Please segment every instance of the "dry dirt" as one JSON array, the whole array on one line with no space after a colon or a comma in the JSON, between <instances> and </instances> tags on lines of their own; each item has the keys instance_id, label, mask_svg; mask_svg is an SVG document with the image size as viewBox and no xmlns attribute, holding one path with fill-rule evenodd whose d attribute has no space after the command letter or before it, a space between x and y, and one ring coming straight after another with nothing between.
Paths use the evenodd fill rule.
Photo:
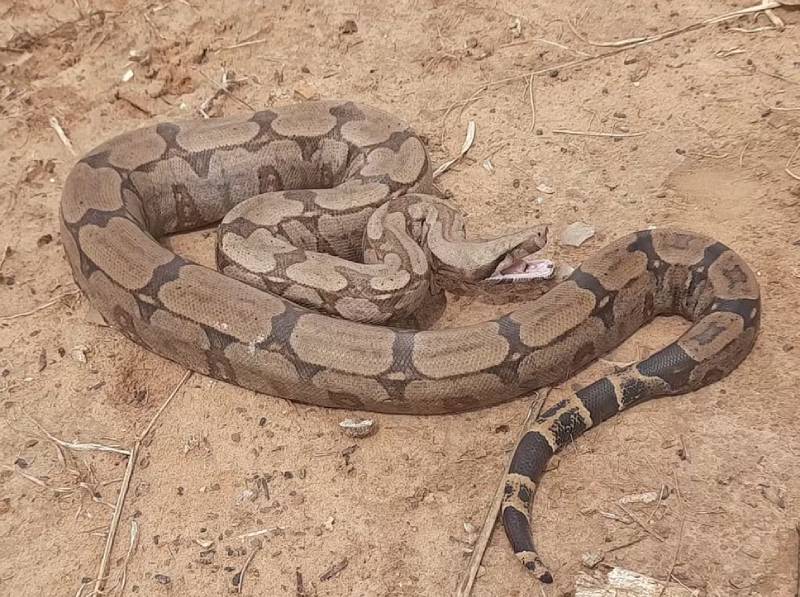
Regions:
<instances>
[{"instance_id":1,"label":"dry dirt","mask_svg":"<svg viewBox=\"0 0 800 597\"><path fill-rule=\"evenodd\" d=\"M673 579L708 595L795 595L798 542L795 526L800 504L797 380L800 349L800 181L784 169L800 139L800 12L777 9L787 28L778 32L764 14L706 27L533 78L534 125L525 73L615 49L590 43L650 35L751 5L748 1L558 2L399 0L390 3L280 0L44 1L0 0L0 176L0 270L0 596L74 595L95 576L126 460L118 454L68 451L66 468L35 422L59 438L130 446L184 373L180 367L146 352L99 323L75 289L58 239L57 212L63 180L76 159L50 125L55 117L79 154L111 135L157 120L236 113L315 96L363 101L399 114L424 134L437 164L459 151L469 119L477 124L477 139L467 158L439 179L439 186L463 209L473 232L487 234L523 224L551 222L554 240L566 224L583 220L598 231L580 250L551 244L548 253L573 266L612 238L650 225L677 225L711 235L739 250L758 273L765 300L763 330L753 354L728 379L690 395L643 404L580 438L554 462L535 499L537 541L557 580L543 595L569 595L585 552L603 553L605 561L664 579L674 562ZM530 400L458 416L377 416L378 433L360 441L342 435L337 423L352 413L295 405L194 375L169 406L142 450L124 509L108 581L109 595L118 595L133 521L139 536L127 564L126 595L219 595L235 591L236 576L252 556L242 587L244 595L451 595L466 567L470 524L479 528ZM499 526L485 554L475 596L543 594L515 560ZM665 344L686 325L675 319L656 322L608 357L623 362ZM628 506L648 530L626 519L616 502L624 496L662 488L672 490L663 503ZM208 261L212 248L209 232L169 240L174 247ZM482 318L491 309L461 298L446 321ZM561 389L588 382L613 365L600 361ZM643 133L619 138L565 135L560 130ZM235 81L230 94L217 92L223 71ZM582 41L566 25L576 19ZM515 78L480 90L483 83Z\"/></svg>"}]
</instances>

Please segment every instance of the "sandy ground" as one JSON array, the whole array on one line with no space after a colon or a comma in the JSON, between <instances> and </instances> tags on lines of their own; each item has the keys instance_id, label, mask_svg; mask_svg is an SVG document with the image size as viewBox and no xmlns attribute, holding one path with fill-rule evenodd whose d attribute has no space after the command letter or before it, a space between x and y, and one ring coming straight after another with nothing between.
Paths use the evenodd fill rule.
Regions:
<instances>
[{"instance_id":1,"label":"sandy ground","mask_svg":"<svg viewBox=\"0 0 800 597\"><path fill-rule=\"evenodd\" d=\"M0 596L74 595L95 577L127 459L117 453L67 451L66 465L36 423L61 439L131 446L185 371L137 347L94 319L88 303L77 295L59 242L57 211L63 180L76 159L50 125L55 117L78 154L116 133L156 120L229 114L321 96L364 101L400 115L425 135L437 164L459 151L469 119L477 124L477 139L466 160L438 180L440 186L466 214L472 232L489 234L523 224L552 223L554 240L573 221L589 223L598 233L578 250L551 243L547 253L573 266L614 237L651 225L678 225L711 235L736 248L757 270L765 299L763 330L753 354L728 379L690 395L643 405L587 434L555 460L535 500L536 536L557 580L543 595L568 595L585 553L603 553L605 563L676 581L710 595L794 595L798 545L795 523L800 505L797 374L800 351L800 182L784 169L800 138L800 12L777 9L787 28L777 32L764 15L718 24L533 77L534 124L526 73L613 50L597 43L650 35L751 5L748 1L558 2L407 0L358 2L271 0L125 2L0 0L0 162L0 252L0 361ZM378 416L378 433L358 441L341 434L337 423L352 413L295 405L194 375L170 404L142 449L124 509L108 582L111 595L118 595L126 568L126 595L218 595L233 592L246 561L243 595L358 595L433 596L452 595L469 557L470 525L479 528L530 400L463 415L434 417ZM473 595L542 595L516 561L499 526L490 542ZM653 323L607 358L627 362L670 341L686 324L674 319ZM203 233L168 240L172 247L210 262L213 238ZM671 492L660 504L630 504L638 525L616 506L620 497L665 488ZM449 312L447 322L481 319L493 309L462 298ZM600 361L561 388L586 383L613 366ZM563 135L562 130L628 133L621 138ZM233 84L230 94L217 92L224 71ZM125 565L133 522L139 535ZM578 38L565 21L577 21Z\"/></svg>"}]
</instances>

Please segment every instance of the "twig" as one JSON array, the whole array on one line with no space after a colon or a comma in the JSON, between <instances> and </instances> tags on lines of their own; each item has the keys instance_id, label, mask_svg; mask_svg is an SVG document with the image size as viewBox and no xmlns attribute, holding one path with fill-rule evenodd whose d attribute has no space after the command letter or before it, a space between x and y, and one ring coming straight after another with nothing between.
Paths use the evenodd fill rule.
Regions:
<instances>
[{"instance_id":1,"label":"twig","mask_svg":"<svg viewBox=\"0 0 800 597\"><path fill-rule=\"evenodd\" d=\"M125 102L148 117L152 117L156 114L143 104L142 98L136 97L134 94L122 89L118 89L115 93L116 98Z\"/></svg>"},{"instance_id":2,"label":"twig","mask_svg":"<svg viewBox=\"0 0 800 597\"><path fill-rule=\"evenodd\" d=\"M254 549L246 561L238 575L237 590L238 593L241 594L243 589L243 585L245 573L256 554L261 550L257 549Z\"/></svg>"},{"instance_id":3,"label":"twig","mask_svg":"<svg viewBox=\"0 0 800 597\"><path fill-rule=\"evenodd\" d=\"M148 12L141 12L142 16L147 23L151 28L155 34L163 40L168 39L161 32L157 25L153 21L147 13Z\"/></svg>"},{"instance_id":4,"label":"twig","mask_svg":"<svg viewBox=\"0 0 800 597\"><path fill-rule=\"evenodd\" d=\"M645 535L636 535L636 536L624 542L605 549L605 553L611 553L630 546L640 542L645 538Z\"/></svg>"},{"instance_id":5,"label":"twig","mask_svg":"<svg viewBox=\"0 0 800 597\"><path fill-rule=\"evenodd\" d=\"M679 435L679 438L683 455L683 459L687 460L687 461L691 462L691 460L682 435Z\"/></svg>"},{"instance_id":6,"label":"twig","mask_svg":"<svg viewBox=\"0 0 800 597\"><path fill-rule=\"evenodd\" d=\"M117 453L127 457L130 453L130 451L126 449L118 447L94 443L89 443L67 442L59 439L47 433L49 439L60 446L77 451L96 451Z\"/></svg>"},{"instance_id":7,"label":"twig","mask_svg":"<svg viewBox=\"0 0 800 597\"><path fill-rule=\"evenodd\" d=\"M87 579L89 580L83 580L77 592L76 593L75 597L82 597L85 589L87 587L91 584L91 579Z\"/></svg>"},{"instance_id":8,"label":"twig","mask_svg":"<svg viewBox=\"0 0 800 597\"><path fill-rule=\"evenodd\" d=\"M100 451L116 453L126 456L130 456L130 450L117 446L112 446L96 443L91 443L69 442L60 439L49 432L37 421L29 415L27 415L37 428L50 440L61 447L77 451Z\"/></svg>"},{"instance_id":9,"label":"twig","mask_svg":"<svg viewBox=\"0 0 800 597\"><path fill-rule=\"evenodd\" d=\"M653 518L658 511L665 496L665 486L663 482L662 482L659 490L658 497L655 508L654 508L647 521L648 524L652 523Z\"/></svg>"},{"instance_id":10,"label":"twig","mask_svg":"<svg viewBox=\"0 0 800 597\"><path fill-rule=\"evenodd\" d=\"M447 161L436 168L432 175L434 180L463 158L472 146L475 140L476 128L475 122L471 120L468 124L466 135L461 150L457 156Z\"/></svg>"},{"instance_id":11,"label":"twig","mask_svg":"<svg viewBox=\"0 0 800 597\"><path fill-rule=\"evenodd\" d=\"M794 106L786 107L775 105L771 105L767 103L766 99L762 96L760 99L761 104L767 109L771 111L800 111L800 106ZM779 94L784 92L780 91Z\"/></svg>"},{"instance_id":12,"label":"twig","mask_svg":"<svg viewBox=\"0 0 800 597\"><path fill-rule=\"evenodd\" d=\"M666 580L660 589L657 597L661 597L671 581L672 575L678 559L681 547L684 529L686 519L685 516L682 520L678 538L678 542L670 568L666 576Z\"/></svg>"},{"instance_id":13,"label":"twig","mask_svg":"<svg viewBox=\"0 0 800 597\"><path fill-rule=\"evenodd\" d=\"M109 530L106 538L106 542L93 589L92 596L97 597L103 595L109 567L111 554L125 500L129 487L138 453L138 443L136 443L130 451L121 487L117 499Z\"/></svg>"},{"instance_id":14,"label":"twig","mask_svg":"<svg viewBox=\"0 0 800 597\"><path fill-rule=\"evenodd\" d=\"M138 523L134 518L131 522L130 541L128 551L127 551L123 565L123 570L121 579L119 592L120 596L124 595L125 588L127 580L127 572L130 559L137 544L138 534Z\"/></svg>"},{"instance_id":15,"label":"twig","mask_svg":"<svg viewBox=\"0 0 800 597\"><path fill-rule=\"evenodd\" d=\"M466 99L454 103L447 107L442 117L442 128L440 136L440 143L444 146L444 139L446 131L446 127L445 126L447 118L454 109L459 106L461 107L461 111L459 114L459 119L467 105L478 98L482 92L486 90L487 86L482 86L475 91Z\"/></svg>"},{"instance_id":16,"label":"twig","mask_svg":"<svg viewBox=\"0 0 800 597\"><path fill-rule=\"evenodd\" d=\"M6 469L14 472L19 475L23 478L37 485L46 489L51 489L43 480L27 473L22 470L16 465L12 467L7 465L3 465Z\"/></svg>"},{"instance_id":17,"label":"twig","mask_svg":"<svg viewBox=\"0 0 800 597\"><path fill-rule=\"evenodd\" d=\"M692 23L683 27L672 29L660 34L643 38L639 41L618 47L606 52L532 71L483 83L482 87L486 88L501 85L509 82L526 79L532 75L542 75L555 71L559 71L578 66L594 61L600 60L614 56L624 51L660 41L710 25L770 9L781 7L780 2L764 0L759 5L726 13L719 16Z\"/></svg>"},{"instance_id":18,"label":"twig","mask_svg":"<svg viewBox=\"0 0 800 597\"><path fill-rule=\"evenodd\" d=\"M597 513L602 516L606 518L611 520L615 520L624 524L629 524L634 521L632 519L626 518L623 516L616 514L612 512L608 512L600 510L598 510Z\"/></svg>"},{"instance_id":19,"label":"twig","mask_svg":"<svg viewBox=\"0 0 800 597\"><path fill-rule=\"evenodd\" d=\"M661 542L665 542L665 539L657 533L651 529L640 519L621 503L617 502L617 506L623 511L638 525L646 532Z\"/></svg>"},{"instance_id":20,"label":"twig","mask_svg":"<svg viewBox=\"0 0 800 597\"><path fill-rule=\"evenodd\" d=\"M677 473L674 469L672 472L672 474L675 486L675 490L679 501L683 503L683 498Z\"/></svg>"},{"instance_id":21,"label":"twig","mask_svg":"<svg viewBox=\"0 0 800 597\"><path fill-rule=\"evenodd\" d=\"M80 295L80 290L76 289L62 294L50 301L28 311L5 316L0 316L0 321L7 321L31 315L56 304L63 299L72 296Z\"/></svg>"},{"instance_id":22,"label":"twig","mask_svg":"<svg viewBox=\"0 0 800 597\"><path fill-rule=\"evenodd\" d=\"M648 39L649 38L643 36L621 40L608 42L599 42L590 40L578 32L575 26L570 19L566 19L565 21L575 36L581 41L589 45L600 47L620 47L640 43Z\"/></svg>"},{"instance_id":23,"label":"twig","mask_svg":"<svg viewBox=\"0 0 800 597\"><path fill-rule=\"evenodd\" d=\"M730 156L728 153L718 155L716 154L712 154L701 152L695 152L685 151L684 155L692 157L706 158L715 159L724 159Z\"/></svg>"},{"instance_id":24,"label":"twig","mask_svg":"<svg viewBox=\"0 0 800 597\"><path fill-rule=\"evenodd\" d=\"M509 456L494 497L487 512L481 531L475 544L470 559L468 570L459 586L457 597L469 597L495 524L501 505L504 492L505 474L510 463L511 456ZM526 431L530 422L536 420L550 391L548 386L537 391L536 397L532 402L526 417L517 436L518 441Z\"/></svg>"},{"instance_id":25,"label":"twig","mask_svg":"<svg viewBox=\"0 0 800 597\"><path fill-rule=\"evenodd\" d=\"M508 43L497 47L501 49L534 43L541 43L553 46L569 52L575 54L587 57L592 55L582 51L571 48L553 41L541 38L533 38L528 40L524 40Z\"/></svg>"},{"instance_id":26,"label":"twig","mask_svg":"<svg viewBox=\"0 0 800 597\"><path fill-rule=\"evenodd\" d=\"M274 531L279 527L272 528L267 528L249 532L237 536L238 539L244 539L258 536L267 534Z\"/></svg>"},{"instance_id":27,"label":"twig","mask_svg":"<svg viewBox=\"0 0 800 597\"><path fill-rule=\"evenodd\" d=\"M756 33L766 31L772 31L776 28L772 26L759 26L761 27L750 28L734 27L730 27L727 31L735 32L748 33L748 34L752 33Z\"/></svg>"},{"instance_id":28,"label":"twig","mask_svg":"<svg viewBox=\"0 0 800 597\"><path fill-rule=\"evenodd\" d=\"M800 522L795 524L795 529L797 536L797 577L795 597L800 597Z\"/></svg>"},{"instance_id":29,"label":"twig","mask_svg":"<svg viewBox=\"0 0 800 597\"><path fill-rule=\"evenodd\" d=\"M529 128L529 132L533 131L535 126L536 119L536 115L534 97L534 91L533 87L534 77L532 74L529 78L528 83L529 99L531 115L531 120Z\"/></svg>"},{"instance_id":30,"label":"twig","mask_svg":"<svg viewBox=\"0 0 800 597\"><path fill-rule=\"evenodd\" d=\"M0 270L1 270L10 252L9 249L10 249L9 245L4 245L4 246L3 250L1 255L0 253Z\"/></svg>"},{"instance_id":31,"label":"twig","mask_svg":"<svg viewBox=\"0 0 800 597\"><path fill-rule=\"evenodd\" d=\"M263 38L261 39L252 40L218 48L218 51L229 50L260 44L266 43L271 40L267 38Z\"/></svg>"},{"instance_id":32,"label":"twig","mask_svg":"<svg viewBox=\"0 0 800 597\"><path fill-rule=\"evenodd\" d=\"M755 72L795 85L800 84L797 80L793 80L778 73L770 72L760 69L756 69Z\"/></svg>"},{"instance_id":33,"label":"twig","mask_svg":"<svg viewBox=\"0 0 800 597\"><path fill-rule=\"evenodd\" d=\"M791 164L796 156L800 150L800 143L799 143L787 161L785 168L785 171L788 175L796 180L800 181L800 175L797 174L790 169Z\"/></svg>"},{"instance_id":34,"label":"twig","mask_svg":"<svg viewBox=\"0 0 800 597\"><path fill-rule=\"evenodd\" d=\"M78 156L70 140L67 136L56 117L53 116L49 118L49 122L51 126L54 130L62 143L70 152L74 156Z\"/></svg>"},{"instance_id":35,"label":"twig","mask_svg":"<svg viewBox=\"0 0 800 597\"><path fill-rule=\"evenodd\" d=\"M150 432L162 413L185 383L192 376L192 372L188 370L155 414L145 429L136 439L130 453L121 486L119 491L115 508L93 590L92 597L99 597L104 594L105 585L107 578L111 555L124 505L137 459L139 450L143 441Z\"/></svg>"},{"instance_id":36,"label":"twig","mask_svg":"<svg viewBox=\"0 0 800 597\"><path fill-rule=\"evenodd\" d=\"M322 582L325 582L334 578L340 574L348 566L349 562L348 557L344 557L334 563L319 576L319 580Z\"/></svg>"},{"instance_id":37,"label":"twig","mask_svg":"<svg viewBox=\"0 0 800 597\"><path fill-rule=\"evenodd\" d=\"M613 138L636 137L644 136L648 132L620 133L597 132L589 131L577 131L565 129L554 129L553 133L569 135L582 136L607 137Z\"/></svg>"},{"instance_id":38,"label":"twig","mask_svg":"<svg viewBox=\"0 0 800 597\"><path fill-rule=\"evenodd\" d=\"M745 153L750 143L750 140L747 140L742 149L739 158L739 164L740 168L743 167L743 162Z\"/></svg>"},{"instance_id":39,"label":"twig","mask_svg":"<svg viewBox=\"0 0 800 597\"><path fill-rule=\"evenodd\" d=\"M251 111L255 111L255 109L249 104L232 93L230 89L231 85L234 81L228 79L228 70L223 70L221 82L217 82L212 79L201 70L198 68L198 72L211 83L218 88L218 92L225 94ZM209 103L213 100L215 96L212 97L204 101L199 110L204 117L208 119L208 115L205 112L205 108L207 108Z\"/></svg>"},{"instance_id":40,"label":"twig","mask_svg":"<svg viewBox=\"0 0 800 597\"><path fill-rule=\"evenodd\" d=\"M746 53L746 51L738 47L734 47L726 50L720 50L714 53L716 57L722 58L726 58L728 57Z\"/></svg>"},{"instance_id":41,"label":"twig","mask_svg":"<svg viewBox=\"0 0 800 597\"><path fill-rule=\"evenodd\" d=\"M761 12L776 8L780 8L782 5L780 1L762 0L759 4L749 7L733 11L711 19L706 19L703 23L713 24L737 18L739 17Z\"/></svg>"},{"instance_id":42,"label":"twig","mask_svg":"<svg viewBox=\"0 0 800 597\"><path fill-rule=\"evenodd\" d=\"M153 427L162 413L170 403L184 384L189 380L193 373L192 371L187 371L168 397L159 409L143 432L137 437L136 442L141 443L151 431Z\"/></svg>"},{"instance_id":43,"label":"twig","mask_svg":"<svg viewBox=\"0 0 800 597\"><path fill-rule=\"evenodd\" d=\"M781 31L785 30L785 25L783 21L776 15L772 9L768 9L764 11L766 15L776 30Z\"/></svg>"}]
</instances>

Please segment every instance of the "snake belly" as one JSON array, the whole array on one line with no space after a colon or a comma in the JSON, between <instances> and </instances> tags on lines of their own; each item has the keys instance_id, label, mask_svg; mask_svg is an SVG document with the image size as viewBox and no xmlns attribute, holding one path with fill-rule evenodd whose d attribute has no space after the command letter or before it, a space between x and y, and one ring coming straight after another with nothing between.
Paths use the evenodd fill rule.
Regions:
<instances>
[{"instance_id":1,"label":"snake belly","mask_svg":"<svg viewBox=\"0 0 800 597\"><path fill-rule=\"evenodd\" d=\"M303 191L302 200L285 195L287 210L295 200L319 210L320 225L314 230L322 245L339 230L366 223L383 205L407 194L432 193L430 160L421 139L403 122L379 110L350 102L323 101L293 105L222 119L161 123L120 135L89 152L74 166L64 185L60 213L62 240L75 280L104 318L131 340L194 371L262 393L316 405L408 414L453 413L493 405L562 381L619 344L657 315L679 314L694 325L675 342L646 359L595 382L544 412L518 443L508 474L502 517L516 555L542 582L553 580L536 553L530 536L530 507L534 490L549 457L574 437L625 408L650 398L687 392L722 378L739 364L754 344L760 318L759 288L753 272L735 252L715 240L686 231L663 229L641 231L617 240L587 259L568 279L539 298L493 320L458 328L422 331L361 323L323 314L178 256L158 243L158 237L213 224L250 197L265 193ZM313 260L302 247L291 254L296 263ZM364 193L336 193L340 187L359 187Z\"/></svg>"}]
</instances>

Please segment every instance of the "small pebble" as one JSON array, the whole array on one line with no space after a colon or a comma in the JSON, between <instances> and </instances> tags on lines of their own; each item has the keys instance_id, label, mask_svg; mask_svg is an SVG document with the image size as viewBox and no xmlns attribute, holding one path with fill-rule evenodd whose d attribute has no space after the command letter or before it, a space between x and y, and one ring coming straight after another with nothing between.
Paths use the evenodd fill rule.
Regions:
<instances>
[{"instance_id":1,"label":"small pebble","mask_svg":"<svg viewBox=\"0 0 800 597\"><path fill-rule=\"evenodd\" d=\"M236 499L237 503L241 504L248 501L253 502L257 497L257 493L250 489L246 489L239 493Z\"/></svg>"},{"instance_id":2,"label":"small pebble","mask_svg":"<svg viewBox=\"0 0 800 597\"><path fill-rule=\"evenodd\" d=\"M655 502L659 499L659 492L655 491L650 492L627 495L619 499L620 503L625 504L641 503L648 504Z\"/></svg>"},{"instance_id":3,"label":"small pebble","mask_svg":"<svg viewBox=\"0 0 800 597\"><path fill-rule=\"evenodd\" d=\"M581 560L584 566L591 569L595 568L604 558L603 554L596 552L588 552L581 555Z\"/></svg>"},{"instance_id":4,"label":"small pebble","mask_svg":"<svg viewBox=\"0 0 800 597\"><path fill-rule=\"evenodd\" d=\"M377 427L373 419L347 419L340 422L339 425L343 432L351 437L358 438L364 438L374 433Z\"/></svg>"},{"instance_id":5,"label":"small pebble","mask_svg":"<svg viewBox=\"0 0 800 597\"><path fill-rule=\"evenodd\" d=\"M161 574L157 574L153 577L157 582L163 585L167 585L171 582L171 578L169 576Z\"/></svg>"},{"instance_id":6,"label":"small pebble","mask_svg":"<svg viewBox=\"0 0 800 597\"><path fill-rule=\"evenodd\" d=\"M87 363L87 355L89 351L88 347L84 345L77 345L71 349L71 355L73 359L81 363Z\"/></svg>"},{"instance_id":7,"label":"small pebble","mask_svg":"<svg viewBox=\"0 0 800 597\"><path fill-rule=\"evenodd\" d=\"M345 35L352 34L358 32L358 27L356 22L351 19L347 19L349 20L344 21L340 27L340 32Z\"/></svg>"}]
</instances>

